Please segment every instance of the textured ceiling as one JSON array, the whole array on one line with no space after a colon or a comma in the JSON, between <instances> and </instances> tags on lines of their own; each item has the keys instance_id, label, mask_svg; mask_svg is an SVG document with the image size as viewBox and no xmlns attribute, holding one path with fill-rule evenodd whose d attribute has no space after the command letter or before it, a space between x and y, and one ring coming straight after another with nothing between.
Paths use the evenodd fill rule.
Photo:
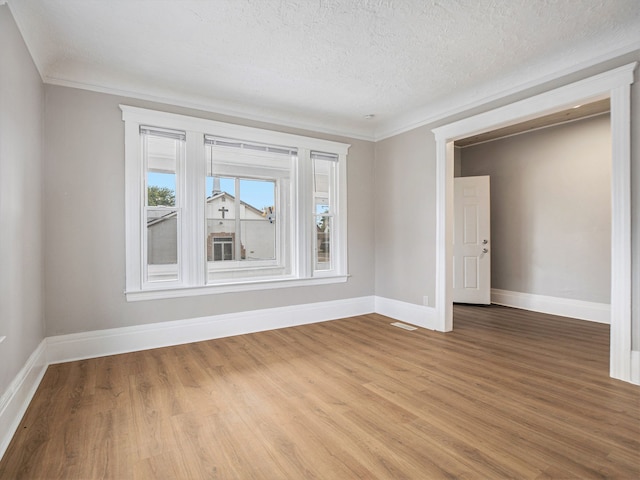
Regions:
<instances>
[{"instance_id":1,"label":"textured ceiling","mask_svg":"<svg viewBox=\"0 0 640 480\"><path fill-rule=\"evenodd\" d=\"M447 112L455 106L476 102L508 89L525 85L640 47L640 0L53 0L7 0L45 82L131 95L285 124L365 138L381 138Z\"/></svg>"}]
</instances>

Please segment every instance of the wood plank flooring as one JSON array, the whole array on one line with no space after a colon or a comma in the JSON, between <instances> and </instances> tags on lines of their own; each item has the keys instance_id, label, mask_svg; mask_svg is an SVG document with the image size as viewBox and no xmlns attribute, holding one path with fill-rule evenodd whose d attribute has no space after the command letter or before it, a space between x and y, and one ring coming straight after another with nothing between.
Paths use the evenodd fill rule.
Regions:
<instances>
[{"instance_id":1,"label":"wood plank flooring","mask_svg":"<svg viewBox=\"0 0 640 480\"><path fill-rule=\"evenodd\" d=\"M423 330L407 331L389 325L392 319L374 315L50 366L0 466L0 479L438 479L442 478L495 479L640 478L640 388L608 378L608 326L506 308L455 306L455 331L445 334Z\"/></svg>"}]
</instances>

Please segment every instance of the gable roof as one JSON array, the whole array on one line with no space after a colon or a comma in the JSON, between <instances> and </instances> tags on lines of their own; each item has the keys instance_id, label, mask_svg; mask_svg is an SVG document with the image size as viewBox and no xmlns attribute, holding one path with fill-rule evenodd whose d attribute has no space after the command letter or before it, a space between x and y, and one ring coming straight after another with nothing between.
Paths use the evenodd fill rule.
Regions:
<instances>
[{"instance_id":1,"label":"gable roof","mask_svg":"<svg viewBox=\"0 0 640 480\"><path fill-rule=\"evenodd\" d=\"M215 201L223 198L228 199L233 202L235 202L235 196L232 195L226 192L215 192L210 196L206 198L206 203L211 203ZM157 217L152 219L147 222L147 226L150 226L158 224L176 216L176 212L171 212L167 214L159 217ZM257 208L250 204L246 202L241 200L240 204L244 206L248 209L256 214L264 217L266 215L264 211Z\"/></svg>"}]
</instances>

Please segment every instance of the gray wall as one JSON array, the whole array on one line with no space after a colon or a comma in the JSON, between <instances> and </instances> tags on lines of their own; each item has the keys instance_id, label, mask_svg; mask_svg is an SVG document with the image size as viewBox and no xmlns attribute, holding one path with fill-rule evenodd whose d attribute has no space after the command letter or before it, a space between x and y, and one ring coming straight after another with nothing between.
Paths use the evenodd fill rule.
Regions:
<instances>
[{"instance_id":1,"label":"gray wall","mask_svg":"<svg viewBox=\"0 0 640 480\"><path fill-rule=\"evenodd\" d=\"M433 128L512 103L626 64L640 61L640 50L518 93L470 110L380 141L376 143L375 178L376 202L375 206L376 236L376 295L417 304L421 303L422 295L428 295L432 307L435 290L435 182L436 155ZM631 162L633 277L633 349L640 349L640 88L639 75L636 68L635 76L636 82L631 87Z\"/></svg>"},{"instance_id":2,"label":"gray wall","mask_svg":"<svg viewBox=\"0 0 640 480\"><path fill-rule=\"evenodd\" d=\"M0 336L8 337L0 345L0 396L5 392L8 386L44 337L43 312L43 268L41 188L42 184L42 137L43 91L41 80L6 4L0 7Z\"/></svg>"},{"instance_id":3,"label":"gray wall","mask_svg":"<svg viewBox=\"0 0 640 480\"><path fill-rule=\"evenodd\" d=\"M43 337L43 316L46 316L46 335L60 334L302 303L355 297L372 294L417 304L428 294L432 307L435 287L435 143L431 129L640 59L639 51L607 62L376 143L322 135L286 128L281 130L352 143L349 158L349 245L351 278L347 284L127 303L124 297L124 195L123 128L118 103L122 103L267 128L276 127L214 114L56 86L45 87L45 152L42 164L42 84L6 6L0 6L0 226L0 334L9 336L0 346L0 393L4 390ZM634 348L640 348L640 124L640 83L632 84L632 207L634 291L633 296Z\"/></svg>"},{"instance_id":4,"label":"gray wall","mask_svg":"<svg viewBox=\"0 0 640 480\"><path fill-rule=\"evenodd\" d=\"M461 149L461 176L491 175L491 205L492 287L510 291L603 303L610 302L611 268L611 132L609 114L531 132Z\"/></svg>"},{"instance_id":5,"label":"gray wall","mask_svg":"<svg viewBox=\"0 0 640 480\"><path fill-rule=\"evenodd\" d=\"M375 220L376 224L375 263L376 295L415 304L422 304L424 295L429 296L429 304L434 307L435 277L435 139L428 128L422 127L376 143L375 182Z\"/></svg>"},{"instance_id":6,"label":"gray wall","mask_svg":"<svg viewBox=\"0 0 640 480\"><path fill-rule=\"evenodd\" d=\"M257 123L214 114L70 88L47 85L45 89L45 164L44 225L46 238L45 255L46 332L48 336L259 309L374 295L373 165L374 143ZM119 103L262 127L350 143L348 162L349 271L352 276L343 284L214 295L151 301L127 302L123 293L125 281L124 208L124 129Z\"/></svg>"}]
</instances>

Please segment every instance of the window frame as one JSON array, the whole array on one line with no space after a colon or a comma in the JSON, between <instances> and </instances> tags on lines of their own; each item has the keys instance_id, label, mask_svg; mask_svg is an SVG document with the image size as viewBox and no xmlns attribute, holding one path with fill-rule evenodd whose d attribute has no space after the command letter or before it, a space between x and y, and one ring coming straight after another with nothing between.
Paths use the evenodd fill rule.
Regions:
<instances>
[{"instance_id":1,"label":"window frame","mask_svg":"<svg viewBox=\"0 0 640 480\"><path fill-rule=\"evenodd\" d=\"M175 197L174 206L148 206L148 175L149 169L148 140L140 134L141 164L143 181L142 190L143 197L141 207L141 224L148 227L142 229L141 248L142 254L141 263L143 284L152 283L166 287L175 287L181 284L182 271L181 266L181 233L184 229L183 223L184 218L181 212L184 199L184 186L178 179L183 177L182 173L185 162L185 144L176 144L175 169L176 184L174 193ZM169 274L175 272L176 279L157 280L153 282L149 282L150 270L148 262L149 250L148 246L149 232L148 214L152 211L165 211L176 216L176 264L172 268L172 264L162 265L154 265L155 275ZM146 130L147 126L140 126ZM165 129L156 129L160 132Z\"/></svg>"},{"instance_id":2,"label":"window frame","mask_svg":"<svg viewBox=\"0 0 640 480\"><path fill-rule=\"evenodd\" d=\"M125 293L127 301L145 300L312 285L346 282L348 277L347 246L347 155L349 144L286 133L124 105L120 105L125 133L125 234L126 278ZM241 278L208 284L207 242L205 236L204 206L205 193L205 136L227 137L270 145L287 145L297 149L297 160L293 161L292 174L296 179L291 194L290 226L291 256L291 273L286 275ZM145 176L140 129L141 125L187 132L178 190L182 193L179 252L179 282L149 284L144 279L145 235L142 217L146 203ZM328 270L315 270L315 203L313 187L313 165L310 152L325 152L337 155L332 232L332 268Z\"/></svg>"},{"instance_id":3,"label":"window frame","mask_svg":"<svg viewBox=\"0 0 640 480\"><path fill-rule=\"evenodd\" d=\"M321 276L331 272L334 264L334 254L333 252L335 240L334 229L335 220L337 216L335 206L337 203L337 190L336 186L338 158L334 159L328 158L334 155L323 152L311 152L311 165L314 184L312 189L313 201L313 211L314 237L313 242L314 260L314 275ZM320 236L317 230L318 220L319 217L327 218L329 222L329 262L320 262L320 251L322 247L317 243ZM328 162L329 171L327 177L328 179L327 192L323 192L317 189L315 183L315 164L316 160ZM329 209L325 212L319 214L317 210L319 198L325 198ZM328 264L330 268L318 268L322 264Z\"/></svg>"}]
</instances>

